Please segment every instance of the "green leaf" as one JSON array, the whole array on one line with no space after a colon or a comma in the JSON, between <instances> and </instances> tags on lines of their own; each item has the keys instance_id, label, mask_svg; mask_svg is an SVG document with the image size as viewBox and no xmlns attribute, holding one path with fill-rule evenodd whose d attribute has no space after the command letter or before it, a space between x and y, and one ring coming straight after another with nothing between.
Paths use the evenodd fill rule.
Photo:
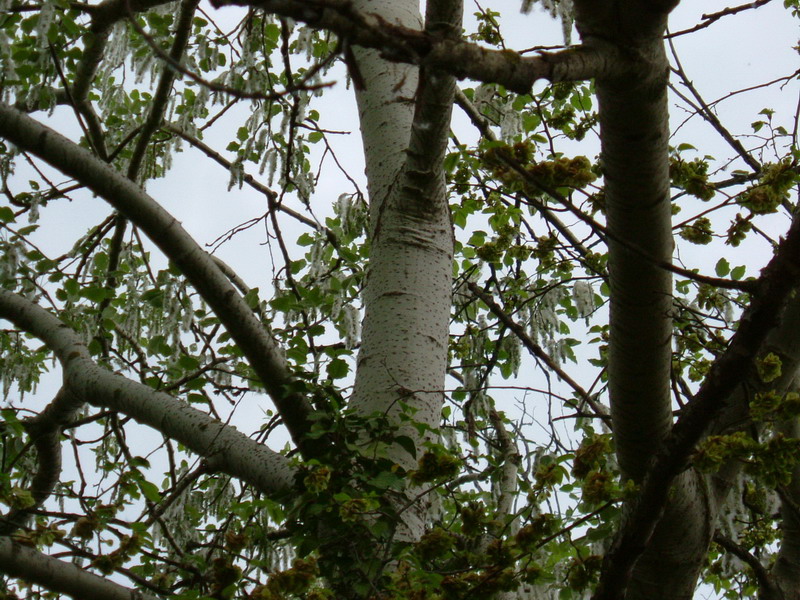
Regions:
<instances>
[{"instance_id":1,"label":"green leaf","mask_svg":"<svg viewBox=\"0 0 800 600\"><path fill-rule=\"evenodd\" d=\"M298 238L296 243L300 246L304 247L313 245L315 241L314 237L310 234L306 232L306 233L301 234Z\"/></svg>"},{"instance_id":2,"label":"green leaf","mask_svg":"<svg viewBox=\"0 0 800 600\"><path fill-rule=\"evenodd\" d=\"M144 496L150 501L154 503L158 503L161 502L161 496L158 487L154 484L146 480L142 479L139 483L140 488Z\"/></svg>"},{"instance_id":3,"label":"green leaf","mask_svg":"<svg viewBox=\"0 0 800 600\"><path fill-rule=\"evenodd\" d=\"M746 271L746 265L741 265L734 268L731 272L731 278L734 280L741 280L744 275Z\"/></svg>"},{"instance_id":4,"label":"green leaf","mask_svg":"<svg viewBox=\"0 0 800 600\"><path fill-rule=\"evenodd\" d=\"M347 362L341 359L337 358L331 361L327 366L327 373L331 379L339 379L344 377L348 374L349 370L349 366Z\"/></svg>"},{"instance_id":5,"label":"green leaf","mask_svg":"<svg viewBox=\"0 0 800 600\"><path fill-rule=\"evenodd\" d=\"M97 286L91 286L81 290L79 295L95 303L99 303L113 295L111 291L103 287Z\"/></svg>"},{"instance_id":6,"label":"green leaf","mask_svg":"<svg viewBox=\"0 0 800 600\"><path fill-rule=\"evenodd\" d=\"M152 338L147 346L152 354L164 356L168 356L172 354L172 350L165 340L164 336L159 335Z\"/></svg>"},{"instance_id":7,"label":"green leaf","mask_svg":"<svg viewBox=\"0 0 800 600\"><path fill-rule=\"evenodd\" d=\"M96 336L88 344L87 348L91 356L96 356L100 354L102 350L102 346L100 342Z\"/></svg>"},{"instance_id":8,"label":"green leaf","mask_svg":"<svg viewBox=\"0 0 800 600\"><path fill-rule=\"evenodd\" d=\"M406 436L399 436L394 439L395 442L410 454L413 458L417 459L417 447L414 441L410 437Z\"/></svg>"},{"instance_id":9,"label":"green leaf","mask_svg":"<svg viewBox=\"0 0 800 600\"><path fill-rule=\"evenodd\" d=\"M178 360L178 365L182 368L188 371L197 369L200 365L200 361L196 357L187 355L182 355Z\"/></svg>"},{"instance_id":10,"label":"green leaf","mask_svg":"<svg viewBox=\"0 0 800 600\"><path fill-rule=\"evenodd\" d=\"M393 473L387 471L383 471L369 481L369 484L374 487L381 489L387 489L396 486L401 480L398 476Z\"/></svg>"},{"instance_id":11,"label":"green leaf","mask_svg":"<svg viewBox=\"0 0 800 600\"><path fill-rule=\"evenodd\" d=\"M288 294L286 295L277 297L272 299L270 302L271 307L275 310L281 312L285 312L290 310L295 307L296 301L294 297Z\"/></svg>"},{"instance_id":12,"label":"green leaf","mask_svg":"<svg viewBox=\"0 0 800 600\"><path fill-rule=\"evenodd\" d=\"M78 282L74 279L70 278L64 282L63 289L71 296L77 296L80 290L80 286Z\"/></svg>"},{"instance_id":13,"label":"green leaf","mask_svg":"<svg viewBox=\"0 0 800 600\"><path fill-rule=\"evenodd\" d=\"M15 221L15 216L13 211L10 207L6 206L0 206L0 222L6 223L10 223Z\"/></svg>"},{"instance_id":14,"label":"green leaf","mask_svg":"<svg viewBox=\"0 0 800 600\"><path fill-rule=\"evenodd\" d=\"M723 257L717 262L716 266L715 271L718 277L725 277L730 271L730 266L727 260Z\"/></svg>"},{"instance_id":15,"label":"green leaf","mask_svg":"<svg viewBox=\"0 0 800 600\"><path fill-rule=\"evenodd\" d=\"M259 288L251 288L244 297L244 299L247 304L251 309L255 309L259 303Z\"/></svg>"}]
</instances>

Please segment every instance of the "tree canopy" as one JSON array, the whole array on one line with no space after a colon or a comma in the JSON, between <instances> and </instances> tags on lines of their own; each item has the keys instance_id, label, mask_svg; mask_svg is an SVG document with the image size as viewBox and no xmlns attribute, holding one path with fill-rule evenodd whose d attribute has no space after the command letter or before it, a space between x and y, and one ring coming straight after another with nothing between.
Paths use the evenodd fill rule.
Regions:
<instances>
[{"instance_id":1,"label":"tree canopy","mask_svg":"<svg viewBox=\"0 0 800 600\"><path fill-rule=\"evenodd\" d=\"M797 28L798 0L759 0L668 23L679 0L546 0L467 5L456 0L308 0L0 0L0 374L4 397L0 414L0 598L454 600L467 598L637 600L692 598L699 587L718 598L800 599L800 354L799 81L796 41L777 26L736 41L755 63L758 81L695 71L697 47L734 55L729 27L763 17ZM761 49L786 43L781 58Z\"/></svg>"}]
</instances>

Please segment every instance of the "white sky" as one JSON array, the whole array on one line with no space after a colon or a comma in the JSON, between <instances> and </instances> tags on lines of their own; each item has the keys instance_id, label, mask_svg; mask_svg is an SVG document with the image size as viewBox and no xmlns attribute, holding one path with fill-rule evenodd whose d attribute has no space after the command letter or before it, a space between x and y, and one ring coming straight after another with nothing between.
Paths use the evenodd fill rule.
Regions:
<instances>
[{"instance_id":1,"label":"white sky","mask_svg":"<svg viewBox=\"0 0 800 600\"><path fill-rule=\"evenodd\" d=\"M742 15L724 18L706 30L676 38L674 43L688 75L709 102L732 91L788 74L800 66L797 53L791 49L798 36L796 20L788 19L777 1ZM186 151L175 156L173 169L167 177L148 183L148 192L179 219L201 245L209 243L233 227L266 211L263 197L248 187L227 192L229 173L186 145ZM63 254L89 225L96 224L110 212L104 201L77 193L74 202L56 201L42 211L41 227L35 241L52 256ZM320 110L322 128L352 132L330 138L339 158L362 190L366 189L354 97L341 80L313 104ZM518 13L519 0L496 0L481 5L501 13L501 26L508 48L555 45L562 42L561 25L535 8L529 16ZM721 118L734 133L746 131L762 107L770 107L786 118L794 115L798 99L798 81L794 81L782 91L774 87L737 96L716 106ZM269 290L273 274L269 246L263 244L265 237L263 226L255 226L221 248L217 254L232 265L251 286ZM692 142L702 153L724 158L733 155L731 150L713 129L696 116L683 125L673 144ZM330 214L330 205L341 193L355 191L329 160L312 204L320 217ZM721 10L726 2L683 2L672 15L671 31L679 31L696 23L701 13ZM242 111L231 111L206 135L205 142L221 151L233 137L243 118ZM765 244L763 254L748 248L725 249L731 265L748 264L750 275L768 259L769 251ZM720 254L700 248L697 252L684 252L682 258L691 266L700 266L710 273ZM80 134L71 112L61 108L49 122L75 139ZM454 109L454 129L461 139L474 139L476 133L458 108ZM596 141L589 136L585 141L573 144L575 153L594 157L599 151ZM241 9L208 10L230 26L238 20ZM474 31L475 4L468 2L465 9L466 32ZM671 107L673 129L686 120L686 113L677 104ZM285 231L287 239L296 237L290 225ZM41 389L46 398L51 394L50 385ZM247 165L247 171L256 174L255 165ZM691 214L686 210L678 218L683 219ZM299 201L291 206L302 211ZM154 254L156 265L164 263ZM462 82L464 88L475 84ZM333 70L328 79L337 76Z\"/></svg>"},{"instance_id":2,"label":"white sky","mask_svg":"<svg viewBox=\"0 0 800 600\"><path fill-rule=\"evenodd\" d=\"M703 31L675 39L675 45L686 70L709 102L734 90L789 74L800 66L797 53L791 49L798 39L797 21L787 18L778 0L761 8L722 20ZM148 183L148 192L183 223L201 245L212 241L227 230L266 211L263 197L247 187L227 193L229 174L197 152L189 149L175 157L173 170L166 178ZM110 212L104 201L77 194L74 202L55 201L42 212L41 228L35 239L50 256L64 253L76 239ZM362 190L366 189L353 93L340 82L316 102L322 118L321 127L352 132L332 139L339 157ZM800 87L796 80L780 91L776 87L737 96L716 106L719 116L736 133L746 132L760 109L768 106L789 120L795 114ZM481 5L502 12L502 27L509 48L561 44L561 26L536 10L530 15L519 15L519 0L488 0ZM256 226L221 248L219 253L252 287L270 288L272 276L270 249L264 245L264 227ZM703 153L721 158L733 155L731 150L706 123L695 117L685 124L673 143L689 141ZM354 190L329 162L326 176L317 189L314 202L319 215L331 214L329 205L342 193ZM700 14L715 12L727 6L728 2L684 0L674 13L670 24L673 32L695 24ZM243 119L240 113L231 112L205 141L222 151ZM747 264L756 269L770 258L766 245L763 251L725 249L732 265ZM721 252L701 251L683 255L690 266L701 266L710 273ZM70 112L60 108L50 123L63 127L74 140L79 133ZM464 140L474 136L470 124L455 108L454 128ZM51 398L59 381L50 377L37 394L44 403ZM596 143L589 140L576 147L576 152L592 157L599 151ZM682 109L672 106L673 129L686 119ZM237 9L227 8L221 12L225 21L232 21ZM246 430L245 421L252 411L243 411L240 425ZM468 2L465 11L470 18L475 5ZM248 165L247 170L255 175L254 165ZM463 88L474 85L462 82ZM299 202L291 207L301 209Z\"/></svg>"},{"instance_id":3,"label":"white sky","mask_svg":"<svg viewBox=\"0 0 800 600\"><path fill-rule=\"evenodd\" d=\"M785 75L800 67L797 53L790 48L798 39L797 22L787 17L777 1L742 15L725 18L708 29L675 39L675 45L685 68L700 91L709 102L729 92ZM231 193L227 193L228 173L196 151L189 149L176 157L172 171L166 178L148 183L148 192L176 216L201 244L210 242L230 228L263 212L264 202L260 195L246 186ZM340 81L315 103L321 113L321 127L352 132L331 138L340 159L362 190L366 189L353 93ZM87 223L98 221L109 211L102 200L85 198L72 203L52 203L43 214L41 233L37 242L54 254L58 254L84 231ZM561 26L536 8L529 16L518 13L519 0L494 0L480 5L501 12L502 30L510 49L562 43ZM735 132L744 132L762 107L770 107L783 116L794 114L798 96L798 84L796 80L781 93L774 87L737 96L716 106L721 119ZM219 255L232 262L252 285L263 285L268 248L255 246L264 239L263 228L239 236L234 248L223 247ZM675 145L687 141L694 144L701 152L718 158L730 156L732 152L711 127L696 116L683 126L673 141ZM353 191L352 186L329 162L326 174L314 197L314 209L321 215L330 214L329 205L340 193ZM718 11L727 5L723 2L687 2L681 3L671 18L671 30L681 30L697 22L700 13ZM218 150L224 149L243 119L240 112L232 111L209 132L205 141ZM59 109L53 122L74 139L79 132L69 110ZM474 138L474 131L457 106L454 110L454 129L462 140ZM575 146L575 152L592 157L598 153L598 145L589 138ZM235 22L239 9L226 8L219 11L209 10L224 22ZM675 105L671 109L674 130L687 117L682 109ZM465 10L467 32L472 30L474 3L467 2ZM53 236L49 222L57 222L64 236ZM471 87L473 83L464 80L461 87ZM248 165L248 171L255 174L254 165Z\"/></svg>"},{"instance_id":4,"label":"white sky","mask_svg":"<svg viewBox=\"0 0 800 600\"><path fill-rule=\"evenodd\" d=\"M777 1L742 15L725 18L705 30L676 38L674 42L684 68L709 103L726 93L785 75L800 67L797 54L791 48L798 36L796 21L787 17ZM265 200L248 186L227 193L229 174L197 151L186 147L186 151L175 156L174 165L167 177L148 183L148 192L179 219L201 245L208 244L234 226L265 212ZM63 254L88 226L100 222L110 211L104 201L77 193L74 202L56 201L42 211L41 227L35 241L52 256ZM341 80L314 103L321 115L321 127L352 133L330 138L340 160L362 190L366 189L354 96ZM519 14L519 0L497 0L480 5L501 12L501 28L509 48L556 45L563 42L560 24L536 8L528 15ZM268 291L273 276L272 261L262 225L244 232L220 248L217 254L233 266L250 285ZM738 96L716 106L722 120L735 132L746 131L762 107L775 108L778 115L793 116L798 99L798 84L796 80L781 92L775 87ZM684 123L673 144L689 141L704 153L724 158L733 154L718 134L697 116ZM312 204L320 217L330 214L330 204L342 193L355 191L329 160ZM728 5L723 2L683 2L672 15L671 30L676 32L697 23L700 14L718 11ZM222 152L243 120L242 110L229 112L206 136L205 142ZM749 248L725 250L732 265L749 264L751 274L769 258L766 245L762 254ZM681 255L690 266L699 266L711 273L720 253L700 250ZM50 122L74 139L80 134L71 112L60 108ZM454 110L454 130L462 140L474 139L477 134L457 106ZM228 8L217 11L206 9L221 20L224 30L237 22L242 9ZM573 144L575 153L596 156L600 148L589 135L585 141ZM474 32L475 3L467 2L465 10L465 30ZM677 104L672 106L673 131L687 116ZM286 239L294 239L304 226L286 226ZM45 399L53 393L49 384L41 389ZM247 171L256 174L255 165L247 165ZM164 263L153 252L156 265ZM302 211L300 203L295 201L292 207ZM332 71L328 79L335 79L337 71ZM475 85L465 80L462 87ZM678 218L690 216L686 210Z\"/></svg>"}]
</instances>

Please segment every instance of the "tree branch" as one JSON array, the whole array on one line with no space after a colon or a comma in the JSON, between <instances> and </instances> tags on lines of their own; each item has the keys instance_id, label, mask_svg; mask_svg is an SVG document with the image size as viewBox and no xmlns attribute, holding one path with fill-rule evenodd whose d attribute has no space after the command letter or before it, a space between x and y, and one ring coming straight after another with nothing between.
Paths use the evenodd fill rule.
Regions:
<instances>
[{"instance_id":1,"label":"tree branch","mask_svg":"<svg viewBox=\"0 0 800 600\"><path fill-rule=\"evenodd\" d=\"M597 77L621 76L630 72L632 57L609 45L592 44L579 46L555 53L526 58L515 52L491 50L459 39L451 39L432 32L422 31L387 22L379 16L355 11L351 0L213 0L211 4L218 8L227 5L252 6L283 17L289 17L315 28L332 31L351 44L380 51L383 59L427 67L446 72L460 79L468 78L488 83L498 83L515 92L524 94L530 92L533 83L540 79L552 81L585 80Z\"/></svg>"},{"instance_id":2,"label":"tree branch","mask_svg":"<svg viewBox=\"0 0 800 600\"><path fill-rule=\"evenodd\" d=\"M23 526L29 515L38 508L50 495L59 479L62 464L60 442L62 427L71 421L83 403L61 388L54 398L43 411L33 418L25 420L23 424L30 437L36 450L37 468L30 486L34 504L24 509L11 509L5 517L0 518L0 536L7 535Z\"/></svg>"},{"instance_id":3,"label":"tree branch","mask_svg":"<svg viewBox=\"0 0 800 600\"><path fill-rule=\"evenodd\" d=\"M333 245L338 247L338 241L335 234L331 230L310 218L278 202L278 194L255 179L251 173L245 173L242 177L242 181L266 197L270 210L278 210L292 217L302 223L312 228L325 233L326 237ZM233 163L212 148L196 137L171 124L166 124L164 129L178 136L205 154L210 158L228 170L230 170Z\"/></svg>"},{"instance_id":4,"label":"tree branch","mask_svg":"<svg viewBox=\"0 0 800 600\"><path fill-rule=\"evenodd\" d=\"M527 166L512 156L510 152L497 153L497 157L532 187L539 190L561 204L574 216L587 225L603 240L612 241L660 269L673 273L697 282L724 289L731 289L751 293L756 289L756 283L750 280L739 281L731 279L709 276L698 273L693 270L674 265L671 261L658 258L640 245L630 241L627 236L615 233L585 213L573 204L571 200L556 190L542 183L537 177L527 170ZM542 213L543 217L559 231L568 241L585 254L589 252L582 250L583 246L568 229L552 212L549 208L534 197L522 192L524 199ZM606 271L596 273L605 279L608 275ZM456 95L456 100L461 107L462 103Z\"/></svg>"},{"instance_id":5,"label":"tree branch","mask_svg":"<svg viewBox=\"0 0 800 600\"><path fill-rule=\"evenodd\" d=\"M715 361L699 391L683 410L681 415L647 472L638 495L628 511L614 544L604 559L604 569L592 600L619 600L624 597L624 591L636 561L644 551L663 512L667 502L671 485L675 478L688 467L691 454L713 420L727 405L732 394L754 371L753 361L771 330L779 324L788 299L800 282L800 217L795 217L790 229L775 255L763 271L751 304L745 311L726 351Z\"/></svg>"},{"instance_id":6,"label":"tree branch","mask_svg":"<svg viewBox=\"0 0 800 600\"><path fill-rule=\"evenodd\" d=\"M304 437L310 426L309 417L313 410L307 398L297 391L296 381L281 350L209 255L196 243L175 218L166 211L138 186L83 148L19 111L6 105L0 105L0 135L21 148L32 153L67 175L76 179L105 200L144 231L148 236L182 271L219 318L261 380L281 415L295 443L306 456L315 454L324 441Z\"/></svg>"},{"instance_id":7,"label":"tree branch","mask_svg":"<svg viewBox=\"0 0 800 600\"><path fill-rule=\"evenodd\" d=\"M105 600L159 600L156 596L141 591L128 588L89 572L74 564L62 561L15 542L7 537L0 537L0 571L9 576L21 579L29 583L39 585L50 591L65 594L76 599L93 598L101 598Z\"/></svg>"},{"instance_id":8,"label":"tree branch","mask_svg":"<svg viewBox=\"0 0 800 600\"><path fill-rule=\"evenodd\" d=\"M610 425L610 419L605 408L601 405L579 384L575 381L527 334L522 326L511 318L492 298L473 282L468 282L468 287L473 294L486 304L489 309L522 343L531 354L540 360L552 371L571 387L577 396L594 411L596 415Z\"/></svg>"},{"instance_id":9,"label":"tree branch","mask_svg":"<svg viewBox=\"0 0 800 600\"><path fill-rule=\"evenodd\" d=\"M714 534L713 540L726 551L735 556L749 566L752 570L758 583L760 593L759 598L762 600L781 600L782 596L776 587L768 571L761 563L758 558L744 548L733 540L718 532Z\"/></svg>"},{"instance_id":10,"label":"tree branch","mask_svg":"<svg viewBox=\"0 0 800 600\"><path fill-rule=\"evenodd\" d=\"M210 468L224 472L250 484L260 491L273 497L287 493L292 489L294 473L286 457L251 439L231 426L222 423L176 398L101 368L91 358L87 349L76 333L54 315L23 297L5 290L0 290L0 317L5 318L21 329L38 337L55 355L62 365L65 392L93 405L111 409L130 416L140 423L151 426L165 435L178 441L194 452L206 458Z\"/></svg>"},{"instance_id":11,"label":"tree branch","mask_svg":"<svg viewBox=\"0 0 800 600\"><path fill-rule=\"evenodd\" d=\"M752 170L755 173L760 173L762 169L761 165L744 147L741 142L732 135L704 100L684 70L674 45L670 39L669 44L676 66L670 70L679 76L683 84L696 99L697 105L682 94L674 85L670 85L671 89L690 106L719 133L722 137Z\"/></svg>"},{"instance_id":12,"label":"tree branch","mask_svg":"<svg viewBox=\"0 0 800 600\"><path fill-rule=\"evenodd\" d=\"M671 38L691 33L708 27L723 17L735 14L747 10L758 8L772 1L773 0L756 0L739 6L729 7L715 13L703 14L701 17L703 21L692 27L679 31L673 33L669 33L666 37Z\"/></svg>"},{"instance_id":13,"label":"tree branch","mask_svg":"<svg viewBox=\"0 0 800 600\"><path fill-rule=\"evenodd\" d=\"M446 200L446 195L441 189L446 185L442 165L448 142L453 101L456 88L454 77L428 65L420 69L411 133L401 180L400 209L409 204L430 203L433 199ZM425 29L427 34L440 36L444 39L456 40L460 38L463 8L461 0L432 0L427 4ZM428 206L427 211L434 212L442 207Z\"/></svg>"},{"instance_id":14,"label":"tree branch","mask_svg":"<svg viewBox=\"0 0 800 600\"><path fill-rule=\"evenodd\" d=\"M168 3L173 0L105 0L99 4L90 8L92 19L89 27L91 34L86 38L87 42L83 52L82 59L77 68L76 75L70 94L78 105L83 104L87 97L92 82L102 59L108 37L114 24L132 12L139 12Z\"/></svg>"},{"instance_id":15,"label":"tree branch","mask_svg":"<svg viewBox=\"0 0 800 600\"><path fill-rule=\"evenodd\" d=\"M140 167L153 134L161 126L175 78L176 72L166 63L162 68L162 72L146 118L141 129L128 166L128 178L134 181L138 178ZM173 62L179 62L185 50L191 32L192 22L199 0L182 0L169 57Z\"/></svg>"}]
</instances>

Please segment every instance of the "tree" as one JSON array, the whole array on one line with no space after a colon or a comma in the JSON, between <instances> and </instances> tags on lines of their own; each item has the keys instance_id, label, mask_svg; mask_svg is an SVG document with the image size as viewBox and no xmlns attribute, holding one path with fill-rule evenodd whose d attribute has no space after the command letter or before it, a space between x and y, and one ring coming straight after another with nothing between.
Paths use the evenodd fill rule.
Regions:
<instances>
[{"instance_id":1,"label":"tree","mask_svg":"<svg viewBox=\"0 0 800 600\"><path fill-rule=\"evenodd\" d=\"M423 20L412 0L218 0L214 14L194 0L103 0L99 3L5 0L0 18L3 104L0 108L3 250L0 306L4 393L2 501L8 506L0 525L0 572L7 574L3 597L228 598L691 598L700 579L727 597L800 598L797 342L800 223L795 217L799 178L797 116L762 110L750 137L730 132L684 70L671 40L750 14L770 0L732 7L704 16L693 28L665 35L676 0L579 0L544 4L580 34L581 44L551 51L507 51L495 11L479 9L476 32L464 36L459 0L428 0ZM234 195L246 185L266 200L266 211L219 239L217 246L258 225L264 226L275 264L268 292L248 284L240 269L207 252L158 201L159 181L187 175L169 165L179 150L227 170ZM352 180L322 219L316 160L337 160L335 134L321 115L330 81L346 77L358 100L369 200ZM60 231L46 216L88 191L114 210L58 257L41 248ZM683 105L709 123L735 154L716 160L669 136L669 76ZM713 275L672 263L675 252L706 245L719 255ZM764 253L763 271L750 277L723 255L736 246ZM30 396L54 358L61 365L61 387L44 403ZM481 139L467 144L449 129L454 104L469 117ZM547 404L549 441L535 435L528 396ZM241 21L228 33L214 20L232 12L222 4L244 5ZM777 93L796 90L797 71L762 85ZM599 137L602 159L577 154L592 137ZM785 0L786 19L799 16L797 0ZM548 385L531 384L534 365ZM259 416L255 404L266 397L271 407ZM503 392L502 378L523 389Z\"/></svg>"}]
</instances>

